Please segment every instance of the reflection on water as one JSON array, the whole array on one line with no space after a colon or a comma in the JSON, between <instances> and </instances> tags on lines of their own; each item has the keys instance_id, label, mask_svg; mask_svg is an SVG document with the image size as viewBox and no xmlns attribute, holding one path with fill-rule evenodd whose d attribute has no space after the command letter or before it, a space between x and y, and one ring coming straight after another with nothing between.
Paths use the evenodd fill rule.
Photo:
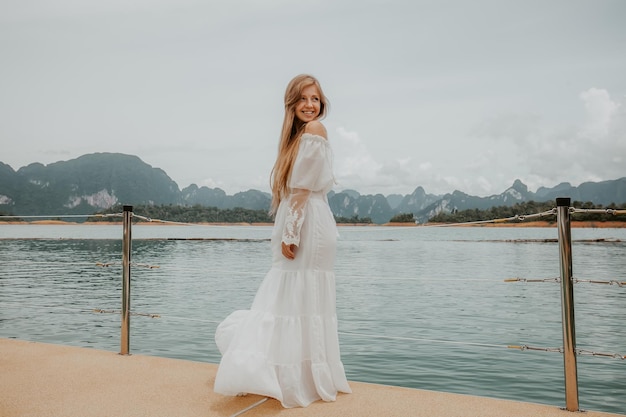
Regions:
<instances>
[{"instance_id":1,"label":"reflection on water","mask_svg":"<svg viewBox=\"0 0 626 417\"><path fill-rule=\"evenodd\" d=\"M539 347L558 347L562 345L560 289L556 283L504 283L505 278L553 278L559 276L557 243L532 241L555 238L555 229L385 228L341 228L337 261L337 294L342 354L348 377L354 380L558 405L564 405L562 356L557 353L518 351L505 346L523 344ZM159 268L134 267L132 271L132 311L159 314L161 318L131 317L131 352L209 362L220 361L212 336L218 322L233 310L248 307L269 265L269 227L134 227L132 262ZM119 310L121 302L121 227L112 226L56 226L35 230L26 225L0 229L0 336L118 351L120 347L120 315L95 313L94 309ZM575 286L577 346L582 349L626 354L626 287L582 283ZM573 230L574 272L576 278L626 281L625 234L624 229ZM579 356L580 408L617 412L626 410L626 360ZM619 241L606 243L584 243L601 236ZM109 267L95 266L99 262L115 262Z\"/></svg>"}]
</instances>

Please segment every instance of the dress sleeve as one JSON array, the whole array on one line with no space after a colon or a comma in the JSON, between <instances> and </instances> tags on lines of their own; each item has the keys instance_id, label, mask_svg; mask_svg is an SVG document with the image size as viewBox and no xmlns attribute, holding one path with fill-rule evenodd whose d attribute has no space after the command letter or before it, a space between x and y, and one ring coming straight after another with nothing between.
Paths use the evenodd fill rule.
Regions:
<instances>
[{"instance_id":1,"label":"dress sleeve","mask_svg":"<svg viewBox=\"0 0 626 417\"><path fill-rule=\"evenodd\" d=\"M311 193L325 190L333 181L330 150L326 139L320 136L305 133L302 137L298 153L292 171L289 183L290 193L288 200L288 209L282 236L282 242L289 245L294 243L297 247L300 242L300 232L305 216L305 208Z\"/></svg>"}]
</instances>

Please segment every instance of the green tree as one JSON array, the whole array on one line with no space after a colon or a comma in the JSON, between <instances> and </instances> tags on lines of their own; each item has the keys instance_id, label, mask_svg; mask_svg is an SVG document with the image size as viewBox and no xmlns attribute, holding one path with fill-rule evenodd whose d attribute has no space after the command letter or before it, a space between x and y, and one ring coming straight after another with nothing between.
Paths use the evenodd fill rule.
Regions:
<instances>
[{"instance_id":1,"label":"green tree","mask_svg":"<svg viewBox=\"0 0 626 417\"><path fill-rule=\"evenodd\" d=\"M555 202L541 202L527 201L529 202L518 203L512 206L496 206L485 210L471 209L459 211L455 210L451 213L440 213L429 219L429 222L438 223L459 223L481 221L510 218L517 216L525 216L542 213L549 211L555 207ZM572 220L583 221L626 221L626 216L614 216L604 213L572 213ZM592 202L583 202L575 201L570 205L575 208L590 209L603 209L602 205L598 205L594 206ZM613 204L606 208L617 209L626 209L626 204L621 204L619 207ZM540 219L547 221L556 222L556 216L548 216Z\"/></svg>"},{"instance_id":2,"label":"green tree","mask_svg":"<svg viewBox=\"0 0 626 417\"><path fill-rule=\"evenodd\" d=\"M341 216L335 216L335 219L336 223L341 224L371 224L373 220L369 217L359 218L359 215L355 215L349 218Z\"/></svg>"},{"instance_id":3,"label":"green tree","mask_svg":"<svg viewBox=\"0 0 626 417\"><path fill-rule=\"evenodd\" d=\"M215 207L211 207L196 205L190 207L186 206L172 205L159 205L155 206L147 205L138 205L133 207L133 213L138 216L142 216L151 219L176 222L191 223L214 223L218 222L229 223L272 223L273 220L266 210L254 210L237 207L232 209L219 209ZM117 205L97 214L114 214L121 213L123 209L121 205ZM120 221L120 217L94 217L89 220L96 221L104 221L113 222Z\"/></svg>"},{"instance_id":4,"label":"green tree","mask_svg":"<svg viewBox=\"0 0 626 417\"><path fill-rule=\"evenodd\" d=\"M394 216L390 219L390 222L407 223L415 223L414 213L401 213Z\"/></svg>"}]
</instances>

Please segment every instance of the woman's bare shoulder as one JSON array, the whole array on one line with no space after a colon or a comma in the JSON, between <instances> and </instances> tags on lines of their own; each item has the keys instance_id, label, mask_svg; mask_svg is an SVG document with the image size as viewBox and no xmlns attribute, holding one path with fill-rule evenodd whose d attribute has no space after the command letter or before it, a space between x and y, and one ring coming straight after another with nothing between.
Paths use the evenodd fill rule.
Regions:
<instances>
[{"instance_id":1,"label":"woman's bare shoulder","mask_svg":"<svg viewBox=\"0 0 626 417\"><path fill-rule=\"evenodd\" d=\"M316 120L313 121L309 122L308 122L305 127L305 131L303 132L307 133L323 137L323 138L327 138L327 132L325 127L320 121Z\"/></svg>"}]
</instances>

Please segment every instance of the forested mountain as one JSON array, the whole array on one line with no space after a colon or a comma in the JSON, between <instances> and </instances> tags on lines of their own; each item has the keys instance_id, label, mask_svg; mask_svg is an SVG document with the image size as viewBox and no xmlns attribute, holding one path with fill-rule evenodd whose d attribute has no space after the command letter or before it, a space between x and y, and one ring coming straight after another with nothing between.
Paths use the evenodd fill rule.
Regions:
<instances>
[{"instance_id":1,"label":"forested mountain","mask_svg":"<svg viewBox=\"0 0 626 417\"><path fill-rule=\"evenodd\" d=\"M150 204L178 204L180 200L180 191L176 183L161 169L153 168L141 161L137 156L99 153L85 155L72 160L54 163L45 166L39 163L34 163L20 169L16 172L3 163L3 174L0 178L0 210L24 215L53 214L90 214L97 210L107 208L119 202L128 201L140 201Z\"/></svg>"},{"instance_id":2,"label":"forested mountain","mask_svg":"<svg viewBox=\"0 0 626 417\"><path fill-rule=\"evenodd\" d=\"M328 197L331 210L336 217L355 218L369 218L375 223L385 223L389 221L393 212L387 199L381 194L363 196L354 191L350 190L338 193L330 192Z\"/></svg>"},{"instance_id":3,"label":"forested mountain","mask_svg":"<svg viewBox=\"0 0 626 417\"><path fill-rule=\"evenodd\" d=\"M170 205L183 207L200 206L215 207L221 210L239 208L255 210L269 210L271 195L257 190L250 190L230 195L218 188L213 189L192 184L181 191L176 183L161 169L152 167L135 156L116 153L94 153L71 160L45 165L34 163L15 171L10 166L0 162L0 214L29 215L93 214L121 204L151 206ZM353 189L329 193L329 203L335 216L351 219L370 219L375 223L386 223L393 216L402 213L412 213L418 221L423 222L440 213L449 213L470 209L486 209L496 206L509 206L528 201L549 201L559 197L569 197L574 201L591 202L598 205L621 204L626 202L626 177L617 180L584 183L575 188L566 182L553 188L540 187L536 193L529 192L526 185L518 180L501 194L485 197L470 196L458 190L443 196L428 194L420 185L409 195L362 195Z\"/></svg>"},{"instance_id":4,"label":"forested mountain","mask_svg":"<svg viewBox=\"0 0 626 417\"><path fill-rule=\"evenodd\" d=\"M213 189L206 187L199 187L195 184L193 184L182 190L181 195L180 204L190 206L197 205L215 207L222 209L229 209L239 207L256 210L269 210L271 199L271 194L252 189L245 192L240 192L231 196L226 194L224 191L218 188Z\"/></svg>"},{"instance_id":5,"label":"forested mountain","mask_svg":"<svg viewBox=\"0 0 626 417\"><path fill-rule=\"evenodd\" d=\"M512 206L518 203L532 201L539 202L554 201L558 197L569 197L572 201L589 202L599 206L607 206L611 204L621 204L626 202L626 176L616 180L612 180L595 183L591 182L584 183L575 188L568 183L562 183L553 188L546 188L542 187L535 193L529 192L526 185L519 180L515 181L513 185L501 194L484 197L471 196L459 191L444 195L421 211L413 212L418 222L424 222L436 215L442 213L450 213L470 209L478 209L483 210L499 206Z\"/></svg>"}]
</instances>

